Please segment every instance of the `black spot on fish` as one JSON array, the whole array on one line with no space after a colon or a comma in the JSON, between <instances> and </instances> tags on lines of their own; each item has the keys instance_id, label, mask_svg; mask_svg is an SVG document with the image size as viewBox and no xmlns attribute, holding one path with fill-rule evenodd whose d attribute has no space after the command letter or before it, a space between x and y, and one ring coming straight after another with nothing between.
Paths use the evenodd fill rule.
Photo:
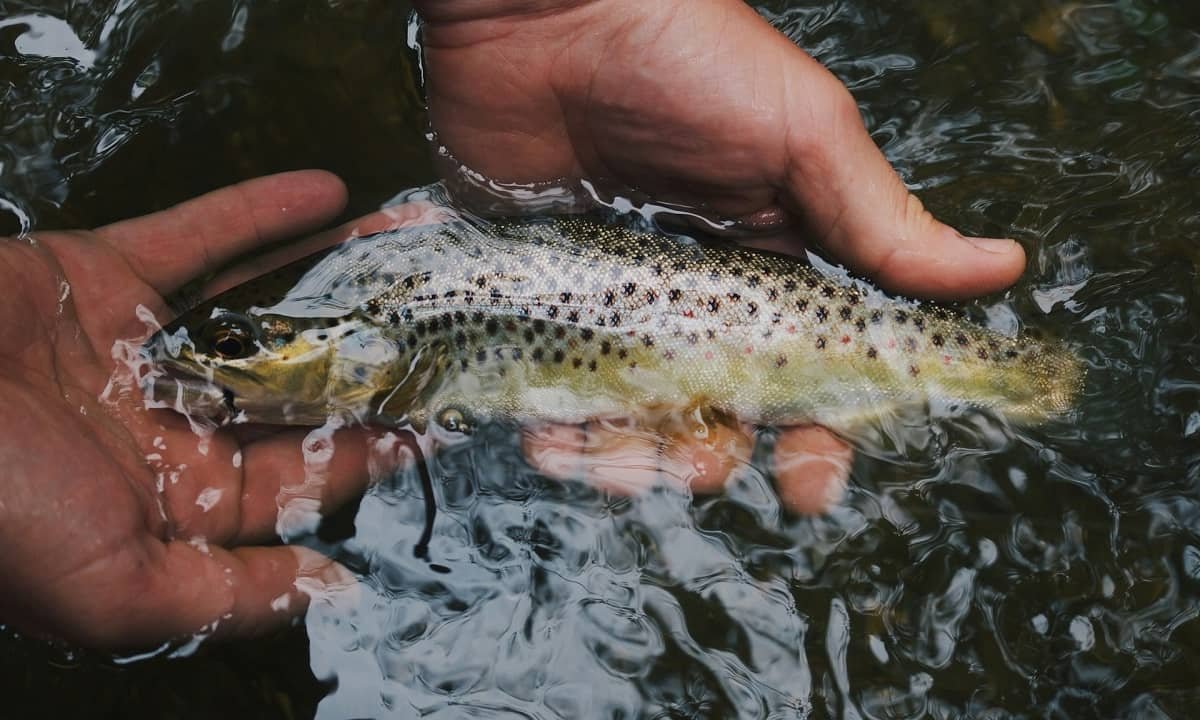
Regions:
<instances>
[{"instance_id":1,"label":"black spot on fish","mask_svg":"<svg viewBox=\"0 0 1200 720\"><path fill-rule=\"evenodd\" d=\"M687 342L692 345L696 345L699 341L699 335L695 332L691 332L687 337Z\"/></svg>"},{"instance_id":2,"label":"black spot on fish","mask_svg":"<svg viewBox=\"0 0 1200 720\"><path fill-rule=\"evenodd\" d=\"M388 322L392 325L397 327L400 323L400 317L399 313L393 310L388 315Z\"/></svg>"},{"instance_id":3,"label":"black spot on fish","mask_svg":"<svg viewBox=\"0 0 1200 720\"><path fill-rule=\"evenodd\" d=\"M665 271L663 265L660 263L656 263L651 266L652 270L656 276L662 276Z\"/></svg>"},{"instance_id":4,"label":"black spot on fish","mask_svg":"<svg viewBox=\"0 0 1200 720\"><path fill-rule=\"evenodd\" d=\"M498 321L494 318L488 318L486 322L485 327L486 332L490 335L495 335L499 329L499 325Z\"/></svg>"},{"instance_id":5,"label":"black spot on fish","mask_svg":"<svg viewBox=\"0 0 1200 720\"><path fill-rule=\"evenodd\" d=\"M604 294L602 302L605 307L611 307L614 303L616 299L616 294L611 289L607 289Z\"/></svg>"},{"instance_id":6,"label":"black spot on fish","mask_svg":"<svg viewBox=\"0 0 1200 720\"><path fill-rule=\"evenodd\" d=\"M621 323L621 316L618 312L613 312L610 316L609 320L611 327L618 327Z\"/></svg>"},{"instance_id":7,"label":"black spot on fish","mask_svg":"<svg viewBox=\"0 0 1200 720\"><path fill-rule=\"evenodd\" d=\"M769 301L776 301L778 298L778 290L773 287L768 289L767 296Z\"/></svg>"},{"instance_id":8,"label":"black spot on fish","mask_svg":"<svg viewBox=\"0 0 1200 720\"><path fill-rule=\"evenodd\" d=\"M578 323L580 318L579 312L576 310L572 310L567 314L566 318L568 322L574 323Z\"/></svg>"},{"instance_id":9,"label":"black spot on fish","mask_svg":"<svg viewBox=\"0 0 1200 720\"><path fill-rule=\"evenodd\" d=\"M645 294L645 301L647 304L651 304L655 303L658 297L657 291L653 289L649 289Z\"/></svg>"},{"instance_id":10,"label":"black spot on fish","mask_svg":"<svg viewBox=\"0 0 1200 720\"><path fill-rule=\"evenodd\" d=\"M472 322L478 324L483 322L485 318L484 313L477 311L472 314Z\"/></svg>"},{"instance_id":11,"label":"black spot on fish","mask_svg":"<svg viewBox=\"0 0 1200 720\"><path fill-rule=\"evenodd\" d=\"M560 364L564 362L565 358L565 354L563 350L559 349L554 351L554 355L553 356L554 362Z\"/></svg>"},{"instance_id":12,"label":"black spot on fish","mask_svg":"<svg viewBox=\"0 0 1200 720\"><path fill-rule=\"evenodd\" d=\"M708 300L707 309L710 313L715 313L719 311L720 305L720 301L715 297L713 297Z\"/></svg>"},{"instance_id":13,"label":"black spot on fish","mask_svg":"<svg viewBox=\"0 0 1200 720\"><path fill-rule=\"evenodd\" d=\"M557 339L563 339L566 334L566 327L559 325L554 328L554 337Z\"/></svg>"},{"instance_id":14,"label":"black spot on fish","mask_svg":"<svg viewBox=\"0 0 1200 720\"><path fill-rule=\"evenodd\" d=\"M758 304L752 301L747 304L747 308L748 314L752 316L756 314L758 310Z\"/></svg>"},{"instance_id":15,"label":"black spot on fish","mask_svg":"<svg viewBox=\"0 0 1200 720\"><path fill-rule=\"evenodd\" d=\"M415 329L419 336L424 336L427 332L427 325L425 321L420 321L416 324Z\"/></svg>"},{"instance_id":16,"label":"black spot on fish","mask_svg":"<svg viewBox=\"0 0 1200 720\"><path fill-rule=\"evenodd\" d=\"M807 288L811 289L815 289L820 283L814 278L809 277L804 280L805 284Z\"/></svg>"},{"instance_id":17,"label":"black spot on fish","mask_svg":"<svg viewBox=\"0 0 1200 720\"><path fill-rule=\"evenodd\" d=\"M969 343L968 339L964 334L960 332L955 335L955 340L958 345L962 347L966 347Z\"/></svg>"},{"instance_id":18,"label":"black spot on fish","mask_svg":"<svg viewBox=\"0 0 1200 720\"><path fill-rule=\"evenodd\" d=\"M464 332L460 331L456 333L455 338L456 343L459 348L463 348L467 343L467 338Z\"/></svg>"},{"instance_id":19,"label":"black spot on fish","mask_svg":"<svg viewBox=\"0 0 1200 720\"><path fill-rule=\"evenodd\" d=\"M855 327L857 332L864 332L866 327L866 322L862 317L855 319Z\"/></svg>"},{"instance_id":20,"label":"black spot on fish","mask_svg":"<svg viewBox=\"0 0 1200 720\"><path fill-rule=\"evenodd\" d=\"M570 303L572 298L572 292L562 292L559 297L561 303L566 304Z\"/></svg>"},{"instance_id":21,"label":"black spot on fish","mask_svg":"<svg viewBox=\"0 0 1200 720\"><path fill-rule=\"evenodd\" d=\"M589 371L595 372L597 369L597 361L593 359L593 360L589 361L588 366Z\"/></svg>"},{"instance_id":22,"label":"black spot on fish","mask_svg":"<svg viewBox=\"0 0 1200 720\"><path fill-rule=\"evenodd\" d=\"M917 348L917 343L915 339L911 337L905 337L904 340L904 346L907 352L915 352Z\"/></svg>"},{"instance_id":23,"label":"black spot on fish","mask_svg":"<svg viewBox=\"0 0 1200 720\"><path fill-rule=\"evenodd\" d=\"M825 306L818 306L815 312L815 316L819 322L825 322L828 318L829 313Z\"/></svg>"},{"instance_id":24,"label":"black spot on fish","mask_svg":"<svg viewBox=\"0 0 1200 720\"><path fill-rule=\"evenodd\" d=\"M594 331L590 328L584 328L580 334L581 338L586 342L592 340L594 336Z\"/></svg>"},{"instance_id":25,"label":"black spot on fish","mask_svg":"<svg viewBox=\"0 0 1200 720\"><path fill-rule=\"evenodd\" d=\"M912 377L916 377L920 375L920 370L918 366L914 365L909 365L909 373Z\"/></svg>"},{"instance_id":26,"label":"black spot on fish","mask_svg":"<svg viewBox=\"0 0 1200 720\"><path fill-rule=\"evenodd\" d=\"M498 288L492 288L489 293L490 297L494 303L498 303L502 299L503 295Z\"/></svg>"},{"instance_id":27,"label":"black spot on fish","mask_svg":"<svg viewBox=\"0 0 1200 720\"><path fill-rule=\"evenodd\" d=\"M849 306L842 306L839 310L839 314L840 318L844 321L848 321L853 316L853 312Z\"/></svg>"},{"instance_id":28,"label":"black spot on fish","mask_svg":"<svg viewBox=\"0 0 1200 720\"><path fill-rule=\"evenodd\" d=\"M532 328L533 332L540 335L540 334L544 333L546 326L546 322L541 319L535 319L532 324Z\"/></svg>"},{"instance_id":29,"label":"black spot on fish","mask_svg":"<svg viewBox=\"0 0 1200 720\"><path fill-rule=\"evenodd\" d=\"M407 344L411 347L416 347L418 340L415 334L410 333L407 338Z\"/></svg>"},{"instance_id":30,"label":"black spot on fish","mask_svg":"<svg viewBox=\"0 0 1200 720\"><path fill-rule=\"evenodd\" d=\"M944 337L940 333L936 333L931 337L931 341L935 347L942 347L944 344Z\"/></svg>"},{"instance_id":31,"label":"black spot on fish","mask_svg":"<svg viewBox=\"0 0 1200 720\"><path fill-rule=\"evenodd\" d=\"M788 360L786 356L781 354L782 355L777 356L775 363L776 368L782 368L787 365Z\"/></svg>"},{"instance_id":32,"label":"black spot on fish","mask_svg":"<svg viewBox=\"0 0 1200 720\"><path fill-rule=\"evenodd\" d=\"M788 278L784 283L784 290L789 293L794 292L797 288L797 284L794 279Z\"/></svg>"},{"instance_id":33,"label":"black spot on fish","mask_svg":"<svg viewBox=\"0 0 1200 720\"><path fill-rule=\"evenodd\" d=\"M902 325L906 324L908 320L908 315L905 311L901 310L897 311L894 318L896 323Z\"/></svg>"},{"instance_id":34,"label":"black spot on fish","mask_svg":"<svg viewBox=\"0 0 1200 720\"><path fill-rule=\"evenodd\" d=\"M739 302L741 299L741 295L735 292L731 292L727 294L728 299L733 302Z\"/></svg>"},{"instance_id":35,"label":"black spot on fish","mask_svg":"<svg viewBox=\"0 0 1200 720\"><path fill-rule=\"evenodd\" d=\"M747 280L747 285L751 288L757 288L761 283L761 278L757 275L751 275Z\"/></svg>"},{"instance_id":36,"label":"black spot on fish","mask_svg":"<svg viewBox=\"0 0 1200 720\"><path fill-rule=\"evenodd\" d=\"M987 360L989 356L987 349L983 347L979 347L977 350L977 357L982 360Z\"/></svg>"},{"instance_id":37,"label":"black spot on fish","mask_svg":"<svg viewBox=\"0 0 1200 720\"><path fill-rule=\"evenodd\" d=\"M678 288L673 288L668 291L668 300L673 303L678 301L682 297L682 293Z\"/></svg>"},{"instance_id":38,"label":"black spot on fish","mask_svg":"<svg viewBox=\"0 0 1200 720\"><path fill-rule=\"evenodd\" d=\"M920 332L924 332L926 325L925 319L919 316L913 317L913 324L916 329Z\"/></svg>"},{"instance_id":39,"label":"black spot on fish","mask_svg":"<svg viewBox=\"0 0 1200 720\"><path fill-rule=\"evenodd\" d=\"M710 328L706 330L706 335L707 339L711 340L715 339L717 334L715 330Z\"/></svg>"},{"instance_id":40,"label":"black spot on fish","mask_svg":"<svg viewBox=\"0 0 1200 720\"><path fill-rule=\"evenodd\" d=\"M647 347L653 347L655 343L653 338L648 334L642 335L642 340L643 344Z\"/></svg>"},{"instance_id":41,"label":"black spot on fish","mask_svg":"<svg viewBox=\"0 0 1200 720\"><path fill-rule=\"evenodd\" d=\"M572 362L572 366L576 369L580 368L583 364L583 360L579 357L575 357Z\"/></svg>"},{"instance_id":42,"label":"black spot on fish","mask_svg":"<svg viewBox=\"0 0 1200 720\"><path fill-rule=\"evenodd\" d=\"M407 276L403 281L402 285L403 283L404 288L410 290L414 287L415 283L415 279L411 276Z\"/></svg>"},{"instance_id":43,"label":"black spot on fish","mask_svg":"<svg viewBox=\"0 0 1200 720\"><path fill-rule=\"evenodd\" d=\"M623 287L623 292L625 296L632 296L636 292L637 288L636 283L630 282L626 282Z\"/></svg>"},{"instance_id":44,"label":"black spot on fish","mask_svg":"<svg viewBox=\"0 0 1200 720\"><path fill-rule=\"evenodd\" d=\"M866 354L869 359L876 359L878 356L878 350L874 347L869 347Z\"/></svg>"},{"instance_id":45,"label":"black spot on fish","mask_svg":"<svg viewBox=\"0 0 1200 720\"><path fill-rule=\"evenodd\" d=\"M618 350L618 358L622 359L622 360L626 358L628 355L627 349L622 348Z\"/></svg>"},{"instance_id":46,"label":"black spot on fish","mask_svg":"<svg viewBox=\"0 0 1200 720\"><path fill-rule=\"evenodd\" d=\"M611 342L607 340L603 340L600 345L600 352L604 355L608 355L611 351Z\"/></svg>"},{"instance_id":47,"label":"black spot on fish","mask_svg":"<svg viewBox=\"0 0 1200 720\"><path fill-rule=\"evenodd\" d=\"M544 356L544 348L538 347L532 351L531 355L534 360L539 362L543 360Z\"/></svg>"},{"instance_id":48,"label":"black spot on fish","mask_svg":"<svg viewBox=\"0 0 1200 720\"><path fill-rule=\"evenodd\" d=\"M482 363L486 361L487 357L486 350L482 349L478 349L475 356L477 362Z\"/></svg>"},{"instance_id":49,"label":"black spot on fish","mask_svg":"<svg viewBox=\"0 0 1200 720\"><path fill-rule=\"evenodd\" d=\"M833 298L836 294L836 289L832 286L826 285L822 287L822 294L827 298Z\"/></svg>"},{"instance_id":50,"label":"black spot on fish","mask_svg":"<svg viewBox=\"0 0 1200 720\"><path fill-rule=\"evenodd\" d=\"M824 350L826 347L826 339L823 337L818 337L815 344L816 345L816 349L820 350Z\"/></svg>"},{"instance_id":51,"label":"black spot on fish","mask_svg":"<svg viewBox=\"0 0 1200 720\"><path fill-rule=\"evenodd\" d=\"M379 314L381 308L379 302L376 298L370 298L364 305L366 310L370 315L375 316Z\"/></svg>"},{"instance_id":52,"label":"black spot on fish","mask_svg":"<svg viewBox=\"0 0 1200 720\"><path fill-rule=\"evenodd\" d=\"M559 307L552 305L547 308L547 316L551 319L556 319L559 314Z\"/></svg>"},{"instance_id":53,"label":"black spot on fish","mask_svg":"<svg viewBox=\"0 0 1200 720\"><path fill-rule=\"evenodd\" d=\"M443 297L447 299L455 298L457 295L457 291L452 289L445 292Z\"/></svg>"},{"instance_id":54,"label":"black spot on fish","mask_svg":"<svg viewBox=\"0 0 1200 720\"><path fill-rule=\"evenodd\" d=\"M467 371L469 367L469 360L465 357L460 359L460 367L463 372Z\"/></svg>"},{"instance_id":55,"label":"black spot on fish","mask_svg":"<svg viewBox=\"0 0 1200 720\"><path fill-rule=\"evenodd\" d=\"M730 273L734 277L740 277L743 275L744 271L742 267L737 265L731 267Z\"/></svg>"},{"instance_id":56,"label":"black spot on fish","mask_svg":"<svg viewBox=\"0 0 1200 720\"><path fill-rule=\"evenodd\" d=\"M870 316L870 320L872 324L878 324L882 322L882 312L879 310L873 310Z\"/></svg>"},{"instance_id":57,"label":"black spot on fish","mask_svg":"<svg viewBox=\"0 0 1200 720\"><path fill-rule=\"evenodd\" d=\"M527 328L523 333L523 337L527 345L528 344L532 344L534 340L535 336L534 332L530 329Z\"/></svg>"},{"instance_id":58,"label":"black spot on fish","mask_svg":"<svg viewBox=\"0 0 1200 720\"><path fill-rule=\"evenodd\" d=\"M1010 349L1005 352L1005 356L1009 359L1013 359L1018 357L1019 353L1015 350Z\"/></svg>"}]
</instances>

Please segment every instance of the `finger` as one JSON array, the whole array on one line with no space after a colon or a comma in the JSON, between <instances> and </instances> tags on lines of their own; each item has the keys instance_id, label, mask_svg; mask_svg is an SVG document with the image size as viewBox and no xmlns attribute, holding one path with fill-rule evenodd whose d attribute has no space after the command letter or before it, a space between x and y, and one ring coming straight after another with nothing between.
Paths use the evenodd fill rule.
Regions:
<instances>
[{"instance_id":1,"label":"finger","mask_svg":"<svg viewBox=\"0 0 1200 720\"><path fill-rule=\"evenodd\" d=\"M525 456L532 466L544 475L558 480L583 482L598 489L623 495L633 495L645 491L659 482L660 441L657 436L630 428L625 434L599 423L588 423L580 426L548 424L523 429L522 446Z\"/></svg>"},{"instance_id":2,"label":"finger","mask_svg":"<svg viewBox=\"0 0 1200 720\"><path fill-rule=\"evenodd\" d=\"M386 208L354 220L333 229L319 233L241 262L219 274L206 284L200 294L207 298L314 253L347 240L405 227L438 224L446 221L451 213L445 208L424 202L413 202Z\"/></svg>"},{"instance_id":3,"label":"finger","mask_svg":"<svg viewBox=\"0 0 1200 720\"><path fill-rule=\"evenodd\" d=\"M262 542L314 531L321 518L362 494L370 482L371 475L386 472L400 462L399 456L375 451L374 435L364 428L291 429L247 445L243 450L244 478L242 490L240 522L234 541L239 544Z\"/></svg>"},{"instance_id":4,"label":"finger","mask_svg":"<svg viewBox=\"0 0 1200 720\"><path fill-rule=\"evenodd\" d=\"M818 426L801 426L782 429L775 446L773 462L780 499L789 510L803 514L821 514L841 499L848 482L853 453L851 447L831 432Z\"/></svg>"},{"instance_id":5,"label":"finger","mask_svg":"<svg viewBox=\"0 0 1200 720\"><path fill-rule=\"evenodd\" d=\"M966 237L934 218L911 194L866 131L853 98L838 80L797 49L798 66L806 66L809 80L794 98L794 117L805 117L788 140L786 182L793 209L802 216L827 250L859 272L869 275L889 290L935 299L955 299L995 292L1015 282L1024 268L1024 250L1013 240Z\"/></svg>"},{"instance_id":6,"label":"finger","mask_svg":"<svg viewBox=\"0 0 1200 720\"><path fill-rule=\"evenodd\" d=\"M152 215L120 222L97 229L97 234L119 252L142 279L163 294L168 294L193 277L215 271L238 255L263 244L309 230L329 221L341 211L346 201L345 185L335 176L323 171L308 170L284 173L250 180L215 191Z\"/></svg>"},{"instance_id":7,"label":"finger","mask_svg":"<svg viewBox=\"0 0 1200 720\"><path fill-rule=\"evenodd\" d=\"M108 588L123 601L119 607L91 598L78 600L80 607L73 608L67 631L89 646L116 648L140 647L193 635L227 638L253 636L278 628L304 612L313 598L353 600L357 581L345 568L314 551L296 546L238 548L234 551L187 541L152 542L156 545L136 547L89 573L104 574L85 586Z\"/></svg>"},{"instance_id":8,"label":"finger","mask_svg":"<svg viewBox=\"0 0 1200 720\"><path fill-rule=\"evenodd\" d=\"M717 492L723 488L734 468L748 461L753 444L749 436L739 429L718 423L707 423L701 435L692 428L677 428L672 432L649 430L630 421L620 424L607 421L573 425L544 425L525 428L522 440L524 453L531 465L547 476L564 481L580 481L604 490L621 494L637 494L661 482L701 493Z\"/></svg>"}]
</instances>

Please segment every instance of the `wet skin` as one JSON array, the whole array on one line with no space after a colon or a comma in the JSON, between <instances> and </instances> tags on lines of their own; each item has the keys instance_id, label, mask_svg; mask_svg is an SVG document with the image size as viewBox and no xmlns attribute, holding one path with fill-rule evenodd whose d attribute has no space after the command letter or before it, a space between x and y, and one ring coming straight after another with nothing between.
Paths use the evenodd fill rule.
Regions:
<instances>
[{"instance_id":1,"label":"wet skin","mask_svg":"<svg viewBox=\"0 0 1200 720\"><path fill-rule=\"evenodd\" d=\"M302 612L309 594L323 594L347 580L336 565L302 548L273 546L278 496L303 479L302 429L248 438L218 432L205 456L186 422L171 413L146 411L134 394L108 406L98 400L113 370L112 343L145 330L133 311L140 303L165 318L163 296L247 250L327 223L343 206L345 188L327 174L306 172L250 181L157 214L88 232L35 233L36 244L13 242L0 246L0 283L11 295L0 309L0 383L8 406L0 419L0 466L5 468L0 506L0 570L10 591L0 601L0 618L18 628L103 647L145 645L212 626L224 637L262 632ZM539 12L509 15L513 2L438 2L426 29L431 109L440 137L465 164L511 182L594 176L616 188L634 183L652 196L773 227L797 219L828 252L895 291L917 296L960 297L994 291L1015 280L1024 262L1020 248L1011 242L969 241L930 217L906 190L871 142L844 87L736 0L545 2ZM749 447L748 429L732 423L703 443L668 442L656 433L629 433L605 424L528 428L524 444L529 459L548 474L614 484L641 473L651 482L669 462L695 466L693 490L716 490ZM780 496L794 510L819 511L846 476L851 451L819 427L785 430L775 460ZM368 442L365 431L343 431L320 498L325 511L362 490ZM206 511L197 501L202 491L216 489L221 498ZM158 474L170 466L179 475L157 492Z\"/></svg>"}]
</instances>

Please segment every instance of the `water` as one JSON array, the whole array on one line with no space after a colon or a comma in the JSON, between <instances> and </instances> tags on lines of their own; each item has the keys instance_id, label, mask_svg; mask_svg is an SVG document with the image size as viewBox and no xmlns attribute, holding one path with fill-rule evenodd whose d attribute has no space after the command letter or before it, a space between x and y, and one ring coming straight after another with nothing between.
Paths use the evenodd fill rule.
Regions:
<instances>
[{"instance_id":1,"label":"water","mask_svg":"<svg viewBox=\"0 0 1200 720\"><path fill-rule=\"evenodd\" d=\"M119 665L5 635L0 640L6 703L48 715L202 717L231 709L260 717L360 716L529 717L1160 718L1192 715L1200 638L1200 309L1196 304L1200 230L1200 12L1185 3L1118 1L1085 4L1027 0L1007 4L847 1L757 3L760 11L830 66L853 89L876 141L935 213L969 233L1016 235L1030 253L1029 271L1013 290L966 307L969 314L996 327L1046 325L1078 347L1092 369L1080 421L1013 434L984 420L905 429L903 445L856 459L849 496L828 516L798 519L781 511L760 461L742 469L725 495L693 498L665 491L629 500L539 478L523 461L513 433L496 427L431 459L439 511L429 553L448 575L413 556L425 511L415 470L389 478L312 539L360 571L364 590L353 607L315 607L301 629L263 640L203 648L194 657ZM326 166L348 179L356 214L409 186L431 181L402 8L384 2L184 5L146 2L69 6L0 4L0 124L0 205L6 228L93 225L157 208L234 179L293 167Z\"/></svg>"}]
</instances>

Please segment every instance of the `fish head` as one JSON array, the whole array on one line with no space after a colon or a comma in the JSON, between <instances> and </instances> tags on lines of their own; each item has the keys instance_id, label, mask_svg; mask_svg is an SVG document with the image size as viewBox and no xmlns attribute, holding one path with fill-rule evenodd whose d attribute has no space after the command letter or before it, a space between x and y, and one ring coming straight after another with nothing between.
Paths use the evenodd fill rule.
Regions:
<instances>
[{"instance_id":1,"label":"fish head","mask_svg":"<svg viewBox=\"0 0 1200 720\"><path fill-rule=\"evenodd\" d=\"M337 348L337 338L346 332L340 319L290 317L255 308L231 307L219 297L183 315L153 335L142 348L155 370L146 378L152 386L154 399L194 416L206 417L221 422L248 422L278 424L322 424L329 415L328 390L330 371Z\"/></svg>"}]
</instances>

